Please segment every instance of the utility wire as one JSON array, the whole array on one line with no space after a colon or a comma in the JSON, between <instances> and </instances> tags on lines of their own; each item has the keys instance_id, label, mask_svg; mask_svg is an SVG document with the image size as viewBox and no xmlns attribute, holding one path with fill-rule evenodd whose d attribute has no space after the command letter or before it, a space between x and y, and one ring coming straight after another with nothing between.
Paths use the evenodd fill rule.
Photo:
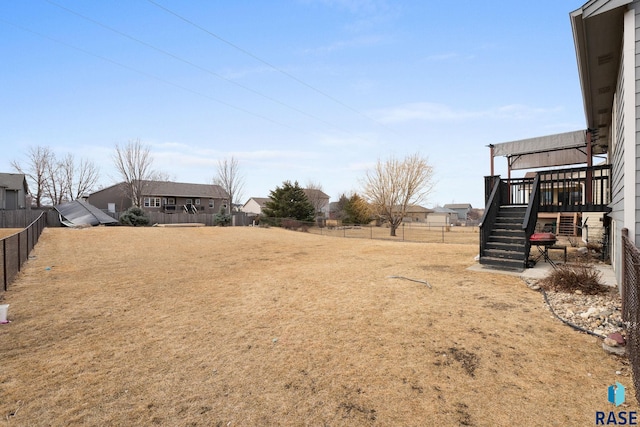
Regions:
<instances>
[{"instance_id":1,"label":"utility wire","mask_svg":"<svg viewBox=\"0 0 640 427\"><path fill-rule=\"evenodd\" d=\"M270 101L294 111L307 117L318 121L326 125L334 128L346 133L354 135L352 133L320 118L262 93L238 82L225 77L211 70L201 66L193 62L178 56L177 55L120 31L101 22L77 12L69 8L59 4L51 0L43 0L48 3L78 17L94 24L146 47L211 75L266 99Z\"/></svg>"},{"instance_id":2,"label":"utility wire","mask_svg":"<svg viewBox=\"0 0 640 427\"><path fill-rule=\"evenodd\" d=\"M292 127L283 123L274 120L270 118L234 105L219 99L167 80L160 77L135 68L79 47L57 39L17 24L5 20L0 17L1 22L27 32L75 50L136 73L148 78L152 79L177 88L193 94L213 101L233 109L266 121L289 129L298 132L306 134L307 132Z\"/></svg>"},{"instance_id":3,"label":"utility wire","mask_svg":"<svg viewBox=\"0 0 640 427\"><path fill-rule=\"evenodd\" d=\"M245 54L302 85L325 97L351 111L365 118L394 133L397 133L392 129L388 128L387 126L362 112L350 106L329 94L309 84L288 72L274 65L252 53L214 33L183 16L152 0L147 0L148 2L192 26L200 30L222 42Z\"/></svg>"}]
</instances>

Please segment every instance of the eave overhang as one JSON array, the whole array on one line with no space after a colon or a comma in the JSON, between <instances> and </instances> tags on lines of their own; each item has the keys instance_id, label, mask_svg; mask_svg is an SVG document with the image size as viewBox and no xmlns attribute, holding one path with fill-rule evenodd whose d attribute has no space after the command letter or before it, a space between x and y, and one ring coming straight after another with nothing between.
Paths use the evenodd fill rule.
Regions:
<instances>
[{"instance_id":1,"label":"eave overhang","mask_svg":"<svg viewBox=\"0 0 640 427\"><path fill-rule=\"evenodd\" d=\"M588 128L594 130L593 139L594 154L607 152L611 135L613 103L622 49L623 19L626 7L633 0L592 0L570 14L573 35L586 120Z\"/></svg>"}]
</instances>

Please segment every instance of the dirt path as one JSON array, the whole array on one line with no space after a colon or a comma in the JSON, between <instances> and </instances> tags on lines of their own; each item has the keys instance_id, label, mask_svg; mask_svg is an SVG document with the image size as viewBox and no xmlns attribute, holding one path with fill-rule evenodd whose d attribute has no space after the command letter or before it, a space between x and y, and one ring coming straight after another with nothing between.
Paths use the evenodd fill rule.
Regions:
<instances>
[{"instance_id":1,"label":"dirt path","mask_svg":"<svg viewBox=\"0 0 640 427\"><path fill-rule=\"evenodd\" d=\"M249 228L151 228L99 227L81 230L45 229L32 257L4 297L12 323L0 326L0 425L192 425L209 426L320 425L343 426L421 426L594 425L596 411L620 410L607 403L607 387L618 380L626 386L630 410L637 411L627 361L605 354L596 338L575 332L555 320L544 306L541 296L515 277L467 271L477 253L476 244L425 244L337 238L273 229ZM429 281L431 289L424 284L388 276L398 276Z\"/></svg>"}]
</instances>

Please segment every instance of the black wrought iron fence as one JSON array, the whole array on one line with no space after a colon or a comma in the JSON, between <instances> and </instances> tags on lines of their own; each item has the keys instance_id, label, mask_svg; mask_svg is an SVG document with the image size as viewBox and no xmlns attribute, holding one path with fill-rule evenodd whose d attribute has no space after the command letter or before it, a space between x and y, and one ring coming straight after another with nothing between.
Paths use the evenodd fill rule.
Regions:
<instances>
[{"instance_id":1,"label":"black wrought iron fence","mask_svg":"<svg viewBox=\"0 0 640 427\"><path fill-rule=\"evenodd\" d=\"M631 241L628 237L628 229L622 229L622 287L621 291L622 303L622 312L623 320L627 326L627 344L629 361L632 367L634 385L636 392L636 399L640 402L640 301L638 289L638 280L640 277L640 251Z\"/></svg>"},{"instance_id":2,"label":"black wrought iron fence","mask_svg":"<svg viewBox=\"0 0 640 427\"><path fill-rule=\"evenodd\" d=\"M315 222L308 222L283 218L261 218L259 225L280 227L285 229L332 237L355 238L430 243L478 244L479 238L479 229L478 225L460 226L455 226L438 223L414 222L403 222L396 230L395 236L391 236L390 229L387 225L359 224L341 224L334 220L319 220Z\"/></svg>"},{"instance_id":3,"label":"black wrought iron fence","mask_svg":"<svg viewBox=\"0 0 640 427\"><path fill-rule=\"evenodd\" d=\"M43 229L46 225L46 214L42 213L34 221L21 231L0 240L0 277L2 280L3 291L7 291L9 285L20 270L22 265L28 258L29 254L38 241Z\"/></svg>"}]
</instances>

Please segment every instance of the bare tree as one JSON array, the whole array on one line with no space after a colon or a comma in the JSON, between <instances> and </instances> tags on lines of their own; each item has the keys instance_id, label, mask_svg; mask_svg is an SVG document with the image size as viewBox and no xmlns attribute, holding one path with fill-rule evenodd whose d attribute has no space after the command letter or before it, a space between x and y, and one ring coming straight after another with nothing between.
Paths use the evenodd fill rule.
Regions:
<instances>
[{"instance_id":1,"label":"bare tree","mask_svg":"<svg viewBox=\"0 0 640 427\"><path fill-rule=\"evenodd\" d=\"M54 157L53 153L49 147L36 146L38 147L29 147L27 155L27 160L24 166L14 159L10 165L19 173L24 174L27 178L30 188L30 192L38 209L42 206L45 190L48 165L52 162Z\"/></svg>"},{"instance_id":2,"label":"bare tree","mask_svg":"<svg viewBox=\"0 0 640 427\"><path fill-rule=\"evenodd\" d=\"M424 202L433 189L433 168L426 159L417 154L413 154L401 160L392 157L384 162L378 160L374 169L367 172L363 182L364 186L364 195L380 219L390 224L390 236L396 236L396 230L401 223L410 205Z\"/></svg>"},{"instance_id":3,"label":"bare tree","mask_svg":"<svg viewBox=\"0 0 640 427\"><path fill-rule=\"evenodd\" d=\"M71 196L71 200L76 200L92 191L100 177L100 169L92 162L86 159L81 159L80 163L77 167L73 167L73 174L74 178L69 190L69 195Z\"/></svg>"},{"instance_id":4,"label":"bare tree","mask_svg":"<svg viewBox=\"0 0 640 427\"><path fill-rule=\"evenodd\" d=\"M69 154L59 161L49 147L30 147L27 155L28 159L27 165L23 168L17 161L12 161L12 167L17 171L26 175L30 184L31 192L35 189L34 200L37 207L41 207L43 203L59 204L66 201L73 200L92 190L99 177L98 168L90 161L82 159L77 167L74 156Z\"/></svg>"},{"instance_id":5,"label":"bare tree","mask_svg":"<svg viewBox=\"0 0 640 427\"><path fill-rule=\"evenodd\" d=\"M93 190L99 178L99 168L92 162L86 159L81 159L79 163L76 163L75 158L70 153L59 163L64 177L65 191L65 197L71 200L75 200L83 196Z\"/></svg>"},{"instance_id":6,"label":"bare tree","mask_svg":"<svg viewBox=\"0 0 640 427\"><path fill-rule=\"evenodd\" d=\"M242 193L244 186L244 177L241 173L237 159L232 156L230 159L222 159L218 161L217 176L213 178L213 183L220 186L225 190L229 197L228 204L228 212L230 215L233 204L242 197Z\"/></svg>"},{"instance_id":7,"label":"bare tree","mask_svg":"<svg viewBox=\"0 0 640 427\"><path fill-rule=\"evenodd\" d=\"M323 187L319 182L315 182L311 180L307 182L305 189L305 193L310 202L314 208L315 213L315 217L324 216L323 211L327 200L322 196L324 196Z\"/></svg>"},{"instance_id":8,"label":"bare tree","mask_svg":"<svg viewBox=\"0 0 640 427\"><path fill-rule=\"evenodd\" d=\"M130 199L133 205L139 207L142 205L143 193L145 181L152 179L156 173L151 169L153 161L150 152L150 148L142 143L138 138L122 146L116 144L115 149L115 153L113 159L117 170L125 184L124 189L126 197Z\"/></svg>"},{"instance_id":9,"label":"bare tree","mask_svg":"<svg viewBox=\"0 0 640 427\"><path fill-rule=\"evenodd\" d=\"M53 154L52 154L45 166L44 196L54 205L61 204L65 199L65 191L68 187L68 183L64 168L63 167L63 162L58 162Z\"/></svg>"}]
</instances>

